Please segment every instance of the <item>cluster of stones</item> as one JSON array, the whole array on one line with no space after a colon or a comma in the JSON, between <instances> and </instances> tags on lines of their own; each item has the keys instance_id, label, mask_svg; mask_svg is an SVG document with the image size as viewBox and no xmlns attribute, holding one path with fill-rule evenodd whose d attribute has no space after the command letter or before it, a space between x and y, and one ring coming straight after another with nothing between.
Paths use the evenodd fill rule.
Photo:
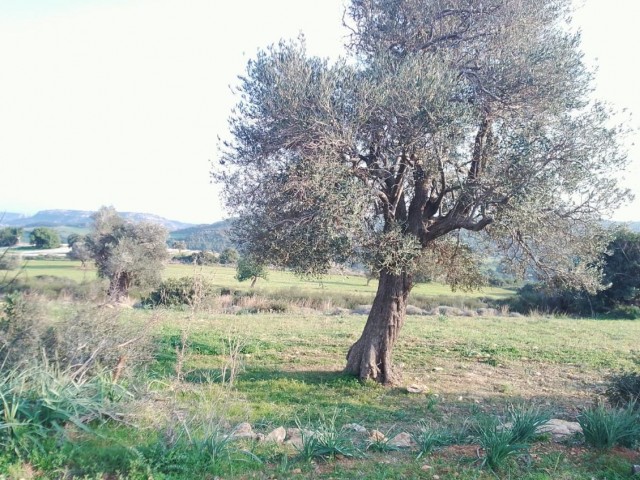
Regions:
<instances>
[{"instance_id":1,"label":"cluster of stones","mask_svg":"<svg viewBox=\"0 0 640 480\"><path fill-rule=\"evenodd\" d=\"M492 308L464 309L446 306L438 306L429 310L422 309L412 305L408 305L405 312L410 315L445 316L489 317L522 317L522 314L515 312L503 311ZM334 315L346 315L350 314L363 315L368 315L371 309L371 305L360 305L351 310L338 307L334 308L331 313Z\"/></svg>"},{"instance_id":2,"label":"cluster of stones","mask_svg":"<svg viewBox=\"0 0 640 480\"><path fill-rule=\"evenodd\" d=\"M257 433L253 431L252 427L249 423L245 422L238 425L230 435L236 439L244 439L290 445L298 449L303 448L303 436L308 438L313 435L313 431L296 428L277 427L267 434ZM414 448L416 444L411 434L406 432L402 432L389 439L381 432L377 430L368 430L364 427L354 423L344 425L343 430L352 431L367 437L368 441L374 443L384 443L391 447L398 448ZM540 433L550 433L555 441L559 441L566 437L583 432L579 423L558 419L551 419L543 426L538 428Z\"/></svg>"}]
</instances>

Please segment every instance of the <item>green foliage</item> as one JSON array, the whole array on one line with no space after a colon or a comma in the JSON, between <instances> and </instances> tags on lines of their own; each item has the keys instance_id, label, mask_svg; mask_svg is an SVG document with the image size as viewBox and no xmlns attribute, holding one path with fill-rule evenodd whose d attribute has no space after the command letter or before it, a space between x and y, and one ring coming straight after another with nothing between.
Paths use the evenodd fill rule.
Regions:
<instances>
[{"instance_id":1,"label":"green foliage","mask_svg":"<svg viewBox=\"0 0 640 480\"><path fill-rule=\"evenodd\" d=\"M200 251L185 255L175 256L174 259L180 263L196 265L202 266L207 265L214 265L218 263L218 257L213 252L207 251Z\"/></svg>"},{"instance_id":2,"label":"green foliage","mask_svg":"<svg viewBox=\"0 0 640 480\"><path fill-rule=\"evenodd\" d=\"M551 418L549 413L540 409L540 407L533 405L528 405L524 404L510 407L508 413L508 420L511 425L509 430L511 434L511 442L516 444L529 443L538 435L537 430L547 423Z\"/></svg>"},{"instance_id":3,"label":"green foliage","mask_svg":"<svg viewBox=\"0 0 640 480\"><path fill-rule=\"evenodd\" d=\"M54 230L50 228L44 227L37 227L30 232L29 237L30 243L41 249L49 249L56 248L60 246L60 237L58 233Z\"/></svg>"},{"instance_id":4,"label":"green foliage","mask_svg":"<svg viewBox=\"0 0 640 480\"><path fill-rule=\"evenodd\" d=\"M254 258L246 256L241 256L237 262L236 275L236 279L240 282L251 279L253 286L258 278L267 279L268 273L266 266Z\"/></svg>"},{"instance_id":5,"label":"green foliage","mask_svg":"<svg viewBox=\"0 0 640 480\"><path fill-rule=\"evenodd\" d=\"M633 305L640 308L640 233L636 233L623 229L617 231L608 246L608 252L606 257L603 271L604 275L604 284L610 287L598 293L595 300L602 304L604 308L622 305Z\"/></svg>"},{"instance_id":6,"label":"green foliage","mask_svg":"<svg viewBox=\"0 0 640 480\"><path fill-rule=\"evenodd\" d=\"M302 440L302 445L299 449L299 453L302 458L306 460L312 460L318 458L332 458L337 455L341 455L345 457L355 457L359 453L345 430L336 426L336 412L331 416L327 421L323 415L319 421L304 428L298 423Z\"/></svg>"},{"instance_id":7,"label":"green foliage","mask_svg":"<svg viewBox=\"0 0 640 480\"><path fill-rule=\"evenodd\" d=\"M86 242L83 238L78 238L71 244L71 250L67 254L68 258L73 260L77 260L81 262L82 267L85 267L87 262L92 259L92 254L90 249Z\"/></svg>"},{"instance_id":8,"label":"green foliage","mask_svg":"<svg viewBox=\"0 0 640 480\"><path fill-rule=\"evenodd\" d=\"M167 231L162 225L144 222L136 223L127 222L119 216L113 207L102 207L93 217L94 223L92 232L87 236L86 244L97 267L99 276L109 279L110 284L109 293L112 298L116 300L128 294L130 288L137 287L144 289L151 288L160 283L162 270L168 257L166 246Z\"/></svg>"},{"instance_id":9,"label":"green foliage","mask_svg":"<svg viewBox=\"0 0 640 480\"><path fill-rule=\"evenodd\" d=\"M182 277L178 278L172 278L162 281L160 285L141 301L146 305L171 307L184 305L197 306L207 299L219 294L219 291L212 286L206 279L197 277Z\"/></svg>"},{"instance_id":10,"label":"green foliage","mask_svg":"<svg viewBox=\"0 0 640 480\"><path fill-rule=\"evenodd\" d=\"M23 233L23 229L16 227L5 227L0 229L0 247L8 247L12 246L17 245L22 237Z\"/></svg>"},{"instance_id":11,"label":"green foliage","mask_svg":"<svg viewBox=\"0 0 640 480\"><path fill-rule=\"evenodd\" d=\"M526 444L515 442L513 432L508 428L491 419L486 419L479 424L477 429L480 443L484 451L484 455L482 464L487 466L493 470L499 470L505 463L511 457L525 453L528 447Z\"/></svg>"},{"instance_id":12,"label":"green foliage","mask_svg":"<svg viewBox=\"0 0 640 480\"><path fill-rule=\"evenodd\" d=\"M431 427L423 421L421 421L417 432L412 435L413 439L416 443L418 448L418 459L436 449L453 443L453 438L450 432L442 429L435 429Z\"/></svg>"},{"instance_id":13,"label":"green foliage","mask_svg":"<svg viewBox=\"0 0 640 480\"><path fill-rule=\"evenodd\" d=\"M112 399L126 397L126 391L121 387L112 383L106 375L84 376L77 373L81 370L61 371L46 363L36 363L27 368L7 368L3 366L1 370L0 389L0 445L20 457L31 455L37 450L41 450L46 439L52 436L64 436L66 426L71 425L88 432L87 424L92 421L107 418L115 418Z\"/></svg>"},{"instance_id":14,"label":"green foliage","mask_svg":"<svg viewBox=\"0 0 640 480\"><path fill-rule=\"evenodd\" d=\"M640 405L640 377L640 373L628 371L624 371L617 374L611 375L608 380L609 385L605 393L607 398L611 404L619 408L631 404L637 407Z\"/></svg>"},{"instance_id":15,"label":"green foliage","mask_svg":"<svg viewBox=\"0 0 640 480\"><path fill-rule=\"evenodd\" d=\"M218 259L219 263L224 265L236 263L239 259L239 255L237 251L233 248L225 248L220 254Z\"/></svg>"},{"instance_id":16,"label":"green foliage","mask_svg":"<svg viewBox=\"0 0 640 480\"><path fill-rule=\"evenodd\" d=\"M632 448L640 441L640 413L635 410L635 403L631 402L626 407L619 409L609 409L601 405L585 410L579 415L577 419L583 431L585 442L589 445L599 449L610 449L617 445Z\"/></svg>"}]
</instances>

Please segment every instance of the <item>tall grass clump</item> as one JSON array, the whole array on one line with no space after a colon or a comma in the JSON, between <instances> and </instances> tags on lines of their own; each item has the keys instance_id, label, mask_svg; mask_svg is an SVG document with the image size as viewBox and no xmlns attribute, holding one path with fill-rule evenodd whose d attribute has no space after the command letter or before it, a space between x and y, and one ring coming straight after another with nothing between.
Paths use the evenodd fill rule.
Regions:
<instances>
[{"instance_id":1,"label":"tall grass clump","mask_svg":"<svg viewBox=\"0 0 640 480\"><path fill-rule=\"evenodd\" d=\"M302 440L302 445L299 449L299 453L302 458L306 460L311 460L315 458L332 458L338 455L345 457L357 457L358 451L345 429L336 427L336 412L327 420L323 415L319 421L304 428L297 422L298 427L300 431Z\"/></svg>"},{"instance_id":2,"label":"tall grass clump","mask_svg":"<svg viewBox=\"0 0 640 480\"><path fill-rule=\"evenodd\" d=\"M625 408L607 408L601 405L585 410L579 415L577 419L583 431L585 442L589 445L599 449L609 449L617 445L631 448L640 442L640 413L636 411L636 406L635 402L631 402Z\"/></svg>"},{"instance_id":3,"label":"tall grass clump","mask_svg":"<svg viewBox=\"0 0 640 480\"><path fill-rule=\"evenodd\" d=\"M508 414L508 423L510 424L511 440L512 443L530 443L538 434L538 429L546 424L550 420L551 416L549 413L542 410L537 406L528 406L523 404L509 407Z\"/></svg>"},{"instance_id":4,"label":"tall grass clump","mask_svg":"<svg viewBox=\"0 0 640 480\"><path fill-rule=\"evenodd\" d=\"M114 407L117 402L125 398L128 394L124 388L113 383L108 375L95 375L91 377L79 377L76 371L62 371L44 361L33 364L27 368L0 369L0 392L0 446L22 458L35 451L43 450L48 440L57 437L65 437L69 425L85 431L90 431L89 425L96 421L117 418Z\"/></svg>"}]
</instances>

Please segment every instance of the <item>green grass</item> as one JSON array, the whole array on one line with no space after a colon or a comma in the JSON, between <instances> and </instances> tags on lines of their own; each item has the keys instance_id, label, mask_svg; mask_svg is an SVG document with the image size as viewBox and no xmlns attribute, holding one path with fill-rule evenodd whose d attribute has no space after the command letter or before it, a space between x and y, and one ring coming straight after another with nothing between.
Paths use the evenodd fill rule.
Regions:
<instances>
[{"instance_id":1,"label":"green grass","mask_svg":"<svg viewBox=\"0 0 640 480\"><path fill-rule=\"evenodd\" d=\"M155 361L130 384L136 397L121 408L122 421L93 425L94 432L74 431L64 439L18 459L0 453L0 479L5 470L18 479L35 470L40 478L61 478L65 472L79 478L205 478L287 478L382 479L403 478L480 479L503 478L536 479L629 478L630 460L615 449L607 452L589 447L576 438L565 444L551 443L549 436L535 437L526 456L507 454L491 463L497 474L482 465L486 456L477 437L471 436L469 426L479 418L490 416L501 423L509 422L509 405L542 405L553 417L575 420L577 413L589 406L605 379L614 372L633 369L640 322L542 317L499 317L409 316L394 351L395 362L404 372L403 384L391 389L359 381L342 373L347 349L359 337L367 317L363 315L330 315L303 309L277 314L225 314L203 311L122 309L120 321L149 325L155 337ZM257 283L264 296L353 302L372 297L375 286L355 276L330 276L324 281L301 281L287 272L272 272L269 281ZM328 431L326 445L310 445L305 455L292 446L258 443L250 440L228 443L226 435L244 420L250 422L256 432L266 434L277 426L312 428ZM424 434L418 448L397 451L382 444L372 447L366 435L341 430L348 422L384 432ZM78 262L34 260L25 269L30 279L41 273L73 279L94 273L80 270ZM248 290L248 285L236 283L233 268L216 266L196 269L221 288ZM237 341L237 376L232 386L222 372L230 363L230 339ZM76 306L68 302L49 302L51 316L69 315ZM170 265L165 274L176 277L194 274L192 266ZM423 295L451 295L443 286L427 285L416 287ZM467 298L508 295L509 291L493 289ZM406 385L424 385L424 393L408 394ZM498 454L500 442L484 444ZM181 364L182 378L175 376Z\"/></svg>"}]
</instances>

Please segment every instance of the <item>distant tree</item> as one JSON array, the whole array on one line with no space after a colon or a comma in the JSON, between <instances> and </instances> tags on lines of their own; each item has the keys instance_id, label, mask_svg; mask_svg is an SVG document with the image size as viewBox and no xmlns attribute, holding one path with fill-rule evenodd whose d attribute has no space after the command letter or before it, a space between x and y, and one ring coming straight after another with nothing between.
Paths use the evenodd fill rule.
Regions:
<instances>
[{"instance_id":1,"label":"distant tree","mask_svg":"<svg viewBox=\"0 0 640 480\"><path fill-rule=\"evenodd\" d=\"M71 250L67 254L68 258L75 260L81 261L81 267L84 268L86 267L86 262L92 259L92 253L87 244L85 239L81 238L75 240L71 245Z\"/></svg>"},{"instance_id":2,"label":"distant tree","mask_svg":"<svg viewBox=\"0 0 640 480\"><path fill-rule=\"evenodd\" d=\"M608 287L597 294L594 301L606 308L610 308L622 305L631 305L640 306L640 233L635 233L626 229L617 230L614 237L609 244L604 258L603 277L604 282Z\"/></svg>"},{"instance_id":3,"label":"distant tree","mask_svg":"<svg viewBox=\"0 0 640 480\"><path fill-rule=\"evenodd\" d=\"M181 254L183 250L187 248L186 242L182 240L177 240L172 242L172 248L175 249L179 250L179 254Z\"/></svg>"},{"instance_id":4,"label":"distant tree","mask_svg":"<svg viewBox=\"0 0 640 480\"><path fill-rule=\"evenodd\" d=\"M10 227L0 228L0 247L8 247L13 246L18 244L22 236L23 232L22 228Z\"/></svg>"},{"instance_id":5,"label":"distant tree","mask_svg":"<svg viewBox=\"0 0 640 480\"><path fill-rule=\"evenodd\" d=\"M77 233L72 233L67 236L67 244L71 249L75 243L79 241L84 241L85 237L84 236Z\"/></svg>"},{"instance_id":6,"label":"distant tree","mask_svg":"<svg viewBox=\"0 0 640 480\"><path fill-rule=\"evenodd\" d=\"M254 258L246 256L242 256L237 260L236 274L235 278L241 282L251 279L250 287L253 288L258 278L262 278L266 280L268 276L268 271L265 265Z\"/></svg>"},{"instance_id":7,"label":"distant tree","mask_svg":"<svg viewBox=\"0 0 640 480\"><path fill-rule=\"evenodd\" d=\"M232 264L238 261L239 255L236 249L230 248L225 248L220 254L218 259L220 264Z\"/></svg>"},{"instance_id":8,"label":"distant tree","mask_svg":"<svg viewBox=\"0 0 640 480\"><path fill-rule=\"evenodd\" d=\"M446 270L439 274L460 287L476 279L457 267L455 275L447 273L451 255L466 255L466 248L450 248L469 238L488 237L517 273L537 271L538 277L594 292L600 287L600 255L608 241L600 222L601 215L617 207L629 194L617 186L615 176L628 162L620 140L626 128L612 123L608 108L590 100L592 76L584 64L579 35L570 28L572 0L350 0L348 8L351 58L332 62L308 55L303 42L282 42L256 54L239 82L239 102L230 119L231 140L224 144L220 168L213 175L225 185L226 204L239 216L234 227L241 249L272 264L289 267L302 274L325 274L333 263L372 253L380 276L376 296L361 337L349 348L345 372L389 385L401 380L392 363L393 349L403 324L416 269L424 255Z\"/></svg>"},{"instance_id":9,"label":"distant tree","mask_svg":"<svg viewBox=\"0 0 640 480\"><path fill-rule=\"evenodd\" d=\"M38 227L31 231L29 235L30 243L34 245L38 248L45 249L50 249L59 247L61 245L60 241L60 237L58 233L54 230L50 228L44 227Z\"/></svg>"},{"instance_id":10,"label":"distant tree","mask_svg":"<svg viewBox=\"0 0 640 480\"><path fill-rule=\"evenodd\" d=\"M145 222L127 222L117 213L113 207L103 207L93 215L93 229L86 239L86 244L97 267L99 276L109 279L109 295L115 301L128 294L131 287L137 287L148 289L157 286L161 280L161 272L168 257L166 245L167 231L163 226L157 224Z\"/></svg>"}]
</instances>

